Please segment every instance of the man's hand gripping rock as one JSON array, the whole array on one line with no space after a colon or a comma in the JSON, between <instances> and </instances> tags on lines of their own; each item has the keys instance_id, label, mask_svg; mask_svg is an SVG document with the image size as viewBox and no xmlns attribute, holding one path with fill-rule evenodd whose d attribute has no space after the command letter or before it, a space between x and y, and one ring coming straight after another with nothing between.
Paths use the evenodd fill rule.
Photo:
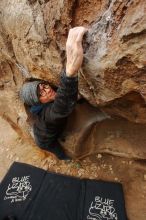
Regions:
<instances>
[{"instance_id":1,"label":"man's hand gripping rock","mask_svg":"<svg viewBox=\"0 0 146 220\"><path fill-rule=\"evenodd\" d=\"M66 75L69 77L73 77L77 76L77 73L81 66L83 61L83 51L82 42L84 34L89 30L83 27L76 27L71 29L70 29L67 40L66 45L67 62L66 65Z\"/></svg>"}]
</instances>

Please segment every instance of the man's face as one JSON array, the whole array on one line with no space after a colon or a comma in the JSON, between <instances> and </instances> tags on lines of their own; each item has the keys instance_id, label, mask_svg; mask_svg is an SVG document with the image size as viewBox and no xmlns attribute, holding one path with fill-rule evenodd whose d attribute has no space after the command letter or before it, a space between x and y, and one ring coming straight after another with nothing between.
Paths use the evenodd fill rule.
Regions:
<instances>
[{"instance_id":1,"label":"man's face","mask_svg":"<svg viewBox=\"0 0 146 220\"><path fill-rule=\"evenodd\" d=\"M46 84L42 83L38 85L38 91L39 99L41 103L45 103L54 101L56 96L56 92L51 88L49 84Z\"/></svg>"}]
</instances>

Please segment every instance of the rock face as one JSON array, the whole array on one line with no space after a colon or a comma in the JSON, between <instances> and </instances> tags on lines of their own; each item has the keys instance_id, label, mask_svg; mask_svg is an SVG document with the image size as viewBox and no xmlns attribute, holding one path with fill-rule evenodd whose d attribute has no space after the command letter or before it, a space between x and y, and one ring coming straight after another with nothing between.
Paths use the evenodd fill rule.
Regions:
<instances>
[{"instance_id":1,"label":"rock face","mask_svg":"<svg viewBox=\"0 0 146 220\"><path fill-rule=\"evenodd\" d=\"M45 153L36 151L33 139L30 134L30 127L27 122L27 114L23 105L20 101L18 96L18 92L25 79L31 77L46 79L58 86L59 84L60 71L65 67L65 45L68 32L71 27L82 25L90 29L84 38L84 62L79 75L79 92L87 102L83 104L78 105L69 120L68 126L65 132L66 136L66 140L60 140L68 152L75 157L81 158L91 154L100 153L107 153L130 159L143 159L143 162L136 163L132 168L128 168L128 174L124 176L128 167L122 168L124 164L117 159L117 170L122 169L121 174L126 190L126 200L129 208L128 213L129 219L134 220L138 219L145 220L145 198L141 194L141 189L146 194L146 189L142 179L145 174L146 144L146 140L145 136L146 130L146 24L146 4L144 0L85 0L0 0L0 116L0 162L3 166L1 173L5 172L5 167L14 160L18 160L34 164L41 167L45 163ZM140 206L137 212L137 203L135 203L133 198L139 201ZM112 176L108 174L107 180L114 180ZM97 177L106 178L106 174ZM51 165L44 165L49 169ZM131 169L135 170L131 175ZM92 177L89 174L84 177ZM12 151L13 155L7 154ZM140 188L134 189L140 185Z\"/></svg>"},{"instance_id":2,"label":"rock face","mask_svg":"<svg viewBox=\"0 0 146 220\"><path fill-rule=\"evenodd\" d=\"M59 84L59 78L60 72L65 65L65 44L69 28L79 25L83 25L90 28L84 39L84 61L82 69L80 70L79 83L79 92L87 101L95 107L98 107L110 115L116 115L121 116L134 123L146 124L146 107L145 103L146 95L146 82L145 78L146 70L146 46L145 42L146 38L146 3L142 0L131 0L87 1L80 0L78 1L56 0L0 0L0 41L1 51L0 55L1 61L0 65L1 115L5 115L13 121L21 134L28 130L26 122L27 117L23 107L16 94L25 79L29 77L34 77L47 79L57 85Z\"/></svg>"},{"instance_id":3,"label":"rock face","mask_svg":"<svg viewBox=\"0 0 146 220\"><path fill-rule=\"evenodd\" d=\"M62 144L65 148L71 155L81 159L88 155L98 153L112 153L113 155L117 155L122 157L138 159L146 159L146 124L138 124L128 121L125 119L117 117L110 117L98 109L92 106L85 102L86 103L78 104L75 110L70 117L64 134L65 138L62 138L61 141Z\"/></svg>"},{"instance_id":4,"label":"rock face","mask_svg":"<svg viewBox=\"0 0 146 220\"><path fill-rule=\"evenodd\" d=\"M1 0L0 6L1 10L0 21L1 19L1 34L0 38L1 48L1 56L2 60L11 62L16 65L25 77L31 76L55 79L56 84L60 72L63 67L65 58L65 44L69 28L78 25L83 25L89 27L89 32L86 37L84 46L85 52L85 61L83 67L83 71L80 77L80 92L88 101L96 106L107 105L112 102L112 105L116 99L124 98L127 93L132 98L136 93L140 96L137 105L144 111L143 103L145 100L145 70L146 63L145 54L146 44L145 46L146 26L146 5L144 1L132 0L128 0L122 1L118 0L102 1L62 1L49 0L51 1L41 0L37 1L33 0L25 0L21 1L17 0L7 1ZM142 119L140 110L133 109L131 117L126 115L125 105L121 110L121 106L118 102L115 109L113 105L113 112L137 122L144 123L144 115ZM137 114L137 118L133 118L133 114ZM135 103L130 103L132 108Z\"/></svg>"}]
</instances>

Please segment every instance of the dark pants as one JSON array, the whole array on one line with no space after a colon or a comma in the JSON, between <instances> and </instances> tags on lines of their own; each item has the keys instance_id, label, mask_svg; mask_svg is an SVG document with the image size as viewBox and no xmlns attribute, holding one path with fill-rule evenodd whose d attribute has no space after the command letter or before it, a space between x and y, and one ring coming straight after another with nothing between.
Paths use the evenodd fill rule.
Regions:
<instances>
[{"instance_id":1,"label":"dark pants","mask_svg":"<svg viewBox=\"0 0 146 220\"><path fill-rule=\"evenodd\" d=\"M37 136L34 136L36 144L42 149L50 152L56 155L57 158L61 160L67 160L72 159L68 156L67 156L63 148L59 142L58 141L58 140L55 141L51 143L42 144L42 142L40 145L40 143Z\"/></svg>"}]
</instances>

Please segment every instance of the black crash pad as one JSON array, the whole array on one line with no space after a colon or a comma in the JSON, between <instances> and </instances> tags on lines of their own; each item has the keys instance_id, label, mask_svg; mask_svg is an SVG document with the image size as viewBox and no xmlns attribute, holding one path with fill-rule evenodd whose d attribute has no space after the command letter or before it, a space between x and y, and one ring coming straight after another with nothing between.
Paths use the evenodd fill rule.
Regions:
<instances>
[{"instance_id":1,"label":"black crash pad","mask_svg":"<svg viewBox=\"0 0 146 220\"><path fill-rule=\"evenodd\" d=\"M14 216L18 220L127 220L126 216L122 186L121 184L94 180L81 179L48 172L30 165L15 162L10 168L0 185L0 220L4 220L6 216Z\"/></svg>"}]
</instances>

